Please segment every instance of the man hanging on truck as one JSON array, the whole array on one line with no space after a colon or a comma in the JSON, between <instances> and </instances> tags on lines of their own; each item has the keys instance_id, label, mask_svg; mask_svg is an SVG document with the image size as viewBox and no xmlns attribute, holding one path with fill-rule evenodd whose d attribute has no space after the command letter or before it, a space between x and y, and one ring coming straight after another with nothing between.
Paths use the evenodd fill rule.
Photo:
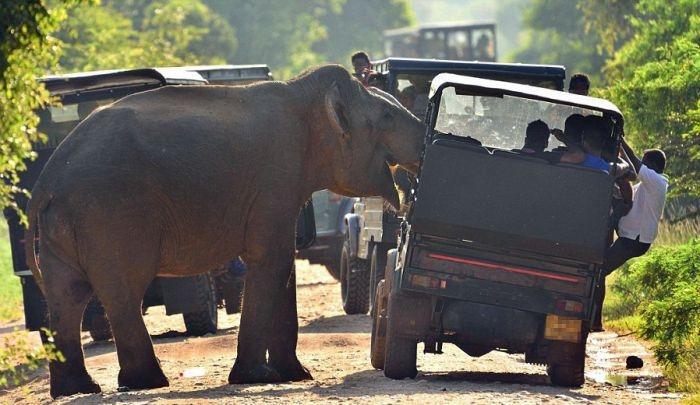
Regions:
<instances>
[{"instance_id":1,"label":"man hanging on truck","mask_svg":"<svg viewBox=\"0 0 700 405\"><path fill-rule=\"evenodd\" d=\"M641 161L623 137L622 146L637 172L639 181L633 188L633 198L632 207L628 214L620 219L617 231L618 238L607 250L602 268L604 278L630 259L644 255L649 249L656 237L659 223L663 212L668 185L668 180L663 174L666 164L666 157L664 152L658 148L645 151ZM605 295L604 288L601 288L597 297L597 310L592 327L592 331L603 331L601 311Z\"/></svg>"}]
</instances>

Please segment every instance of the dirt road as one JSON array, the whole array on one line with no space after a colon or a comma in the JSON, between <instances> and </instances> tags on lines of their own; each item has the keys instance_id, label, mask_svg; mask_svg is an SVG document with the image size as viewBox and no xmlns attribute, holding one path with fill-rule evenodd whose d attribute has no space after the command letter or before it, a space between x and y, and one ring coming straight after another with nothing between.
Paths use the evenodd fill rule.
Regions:
<instances>
[{"instance_id":1,"label":"dirt road","mask_svg":"<svg viewBox=\"0 0 700 405\"><path fill-rule=\"evenodd\" d=\"M339 298L339 284L332 279L321 266L309 266L306 262L298 261L300 334L298 352L301 360L311 371L316 380L301 383L235 386L227 384L227 376L234 359L239 319L239 315L228 316L220 310L220 332L215 336L189 338L181 336L184 326L180 316L166 317L162 308L150 308L146 320L164 370L170 381L171 387L146 391L118 392L116 384L118 369L113 343L92 343L86 333L84 339L88 370L102 387L103 395L86 395L60 399L57 403L208 403L236 403L269 402L296 403L315 401L330 403L350 402L365 403L573 403L597 402L604 403L668 403L678 401L679 395L667 393L663 388L664 382L647 349L630 337L617 337L613 332L591 334L588 347L587 382L582 389L568 389L549 386L544 367L525 364L523 356L494 352L480 358L471 358L455 347L445 345L445 355L418 354L419 375L415 380L393 381L372 368L369 361L369 317L364 315L347 316L343 313ZM47 372L42 370L26 385L0 393L0 403L49 402ZM624 366L625 358L631 354L642 357L646 365L640 370L626 373Z\"/></svg>"}]
</instances>

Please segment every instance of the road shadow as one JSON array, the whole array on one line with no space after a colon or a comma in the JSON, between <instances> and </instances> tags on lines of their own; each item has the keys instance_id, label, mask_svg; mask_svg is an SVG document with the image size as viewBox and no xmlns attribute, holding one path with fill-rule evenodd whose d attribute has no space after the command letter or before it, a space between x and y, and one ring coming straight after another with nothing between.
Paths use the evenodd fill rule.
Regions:
<instances>
[{"instance_id":1,"label":"road shadow","mask_svg":"<svg viewBox=\"0 0 700 405\"><path fill-rule=\"evenodd\" d=\"M310 321L299 329L299 333L371 333L371 318L367 315L338 315L329 317L321 316Z\"/></svg>"},{"instance_id":2,"label":"road shadow","mask_svg":"<svg viewBox=\"0 0 700 405\"><path fill-rule=\"evenodd\" d=\"M212 338L231 334L238 330L238 326L231 326L233 327L219 329L216 334L209 334L202 336L197 336L189 335L187 332L171 330L158 334L150 334L154 346L183 342L188 339L199 338ZM106 341L99 341L101 342L90 341L83 343L83 347L86 358L89 358L109 353L115 352L116 348L113 340Z\"/></svg>"},{"instance_id":3,"label":"road shadow","mask_svg":"<svg viewBox=\"0 0 700 405\"><path fill-rule=\"evenodd\" d=\"M562 395L574 400L583 401L597 401L601 396L585 394L578 389L551 386L548 382L547 376L539 374L472 372L457 371L442 373L419 373L416 379L409 379L397 381L387 379L378 370L363 370L346 376L338 384L310 386L306 385L280 387L273 385L265 385L270 388L254 392L244 391L249 385L224 385L193 390L172 392L141 392L108 394L101 399L105 402L152 401L160 400L171 401L182 401L194 403L199 399L235 401L237 394L246 399L257 399L261 401L273 400L281 396L300 394L306 392L315 394L321 401L342 398L353 400L361 397L364 402L374 396L410 395L417 394L431 394L439 403L441 394L486 394L490 393L511 394L526 392L561 399Z\"/></svg>"}]
</instances>

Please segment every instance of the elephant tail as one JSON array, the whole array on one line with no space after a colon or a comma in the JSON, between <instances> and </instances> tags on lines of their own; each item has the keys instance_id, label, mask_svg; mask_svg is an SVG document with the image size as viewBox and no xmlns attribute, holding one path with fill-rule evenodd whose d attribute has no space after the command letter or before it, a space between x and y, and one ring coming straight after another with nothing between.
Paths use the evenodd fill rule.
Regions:
<instances>
[{"instance_id":1,"label":"elephant tail","mask_svg":"<svg viewBox=\"0 0 700 405\"><path fill-rule=\"evenodd\" d=\"M43 192L38 181L27 206L27 229L25 232L25 257L26 263L31 271L37 284L42 291L44 292L43 279L39 265L39 261L36 252L36 239L38 227L38 216L48 205L51 199L50 196Z\"/></svg>"}]
</instances>

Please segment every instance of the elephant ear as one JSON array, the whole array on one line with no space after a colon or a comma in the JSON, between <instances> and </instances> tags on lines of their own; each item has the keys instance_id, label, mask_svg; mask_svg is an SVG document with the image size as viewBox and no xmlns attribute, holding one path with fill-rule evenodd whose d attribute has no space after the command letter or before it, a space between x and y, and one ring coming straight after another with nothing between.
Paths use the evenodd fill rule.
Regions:
<instances>
[{"instance_id":1,"label":"elephant ear","mask_svg":"<svg viewBox=\"0 0 700 405\"><path fill-rule=\"evenodd\" d=\"M345 102L341 97L339 88L337 82L334 81L326 93L325 98L325 107L328 118L335 132L345 139L349 136L350 128L347 112L348 112Z\"/></svg>"}]
</instances>

